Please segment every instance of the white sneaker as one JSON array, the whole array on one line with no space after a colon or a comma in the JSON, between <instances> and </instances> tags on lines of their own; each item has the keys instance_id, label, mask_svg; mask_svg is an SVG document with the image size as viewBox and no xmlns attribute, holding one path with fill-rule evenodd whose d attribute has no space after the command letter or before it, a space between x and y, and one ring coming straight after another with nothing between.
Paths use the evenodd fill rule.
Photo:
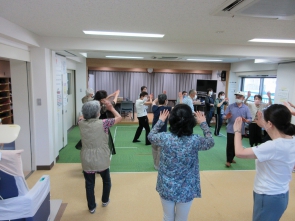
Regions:
<instances>
[{"instance_id":1,"label":"white sneaker","mask_svg":"<svg viewBox=\"0 0 295 221\"><path fill-rule=\"evenodd\" d=\"M102 207L106 207L110 202L110 198L109 201L105 203L102 203Z\"/></svg>"}]
</instances>

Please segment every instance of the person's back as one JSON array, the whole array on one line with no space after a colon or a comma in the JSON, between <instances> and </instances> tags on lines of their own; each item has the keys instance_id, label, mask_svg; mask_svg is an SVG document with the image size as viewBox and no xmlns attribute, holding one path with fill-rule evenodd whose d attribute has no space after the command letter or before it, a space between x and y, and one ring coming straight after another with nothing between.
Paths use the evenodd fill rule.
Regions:
<instances>
[{"instance_id":1,"label":"person's back","mask_svg":"<svg viewBox=\"0 0 295 221\"><path fill-rule=\"evenodd\" d=\"M171 111L169 119L170 129L171 133L167 132L158 133L164 123L169 113L166 109L160 115L159 120L151 131L148 137L151 143L161 147L161 152L160 165L158 174L156 190L158 191L161 198L165 218L173 220L187 220L188 212L194 198L201 197L200 180L199 168L198 151L211 149L214 145L214 140L205 119L204 115L198 112L196 114L196 118L192 115L190 107L185 104L179 104ZM193 133L193 129L198 121L204 134L204 138L198 135Z\"/></svg>"},{"instance_id":2,"label":"person's back","mask_svg":"<svg viewBox=\"0 0 295 221\"><path fill-rule=\"evenodd\" d=\"M82 166L84 170L95 171L100 171L104 170L108 168L110 164L109 155L110 157L110 151L108 143L109 135L105 133L103 125L103 121L98 118L93 118L95 119L82 120L79 124L80 131L82 143L83 143L82 148L80 153L82 162ZM91 159L96 159L94 161Z\"/></svg>"}]
</instances>

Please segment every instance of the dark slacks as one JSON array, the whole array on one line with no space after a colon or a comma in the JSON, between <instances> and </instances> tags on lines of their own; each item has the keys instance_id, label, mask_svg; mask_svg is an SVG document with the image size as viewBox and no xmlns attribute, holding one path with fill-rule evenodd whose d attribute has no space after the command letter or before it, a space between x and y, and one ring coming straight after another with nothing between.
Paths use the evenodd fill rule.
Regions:
<instances>
[{"instance_id":1,"label":"dark slacks","mask_svg":"<svg viewBox=\"0 0 295 221\"><path fill-rule=\"evenodd\" d=\"M214 114L214 110L208 110L206 113L206 121L208 125L209 127L210 125L210 123Z\"/></svg>"},{"instance_id":2,"label":"dark slacks","mask_svg":"<svg viewBox=\"0 0 295 221\"><path fill-rule=\"evenodd\" d=\"M95 190L94 192L95 186L95 182L96 174L94 173L86 173L84 170L83 172L85 180L86 196L88 204L88 209L91 210L95 208L96 207L95 196ZM100 172L96 172L99 173L102 179L103 186L102 197L101 199L103 203L105 203L109 201L109 197L111 188L111 181L109 168L105 170Z\"/></svg>"},{"instance_id":3,"label":"dark slacks","mask_svg":"<svg viewBox=\"0 0 295 221\"><path fill-rule=\"evenodd\" d=\"M226 154L227 162L232 163L233 158L234 160L235 154L234 141L234 137L235 135L231 133L227 133L227 139Z\"/></svg>"},{"instance_id":4,"label":"dark slacks","mask_svg":"<svg viewBox=\"0 0 295 221\"><path fill-rule=\"evenodd\" d=\"M223 123L223 114L216 114L215 116L216 120L215 129L214 135L219 135L219 133Z\"/></svg>"},{"instance_id":5,"label":"dark slacks","mask_svg":"<svg viewBox=\"0 0 295 221\"><path fill-rule=\"evenodd\" d=\"M253 145L257 145L261 143L262 143L262 134L261 127L260 127L255 123L250 123L249 126L249 142L251 147L253 147Z\"/></svg>"},{"instance_id":6,"label":"dark slacks","mask_svg":"<svg viewBox=\"0 0 295 221\"><path fill-rule=\"evenodd\" d=\"M136 131L133 141L134 141L138 140L142 132L142 130L144 127L146 132L145 141L146 145L147 145L151 144L147 137L148 137L149 131L150 133L149 121L147 116L142 116L144 117L137 117L138 119L139 125Z\"/></svg>"}]
</instances>

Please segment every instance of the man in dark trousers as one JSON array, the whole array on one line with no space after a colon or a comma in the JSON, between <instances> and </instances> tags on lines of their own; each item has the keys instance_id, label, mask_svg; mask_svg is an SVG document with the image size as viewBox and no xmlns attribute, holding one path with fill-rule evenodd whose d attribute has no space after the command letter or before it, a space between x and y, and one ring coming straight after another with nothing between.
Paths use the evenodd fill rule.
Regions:
<instances>
[{"instance_id":1,"label":"man in dark trousers","mask_svg":"<svg viewBox=\"0 0 295 221\"><path fill-rule=\"evenodd\" d=\"M147 115L147 111L146 110L145 105L151 105L152 103L152 95L149 95L149 101L148 98L148 94L147 92L143 92L140 94L140 98L136 100L135 107L136 105L137 116L139 124L139 126L136 131L133 141L134 143L137 142L141 142L138 140L140 136L143 129L144 127L146 131L146 136L145 143L146 145L150 145L151 144L147 137L150 131L149 122Z\"/></svg>"},{"instance_id":2,"label":"man in dark trousers","mask_svg":"<svg viewBox=\"0 0 295 221\"><path fill-rule=\"evenodd\" d=\"M213 94L213 90L212 88L208 88L207 91L207 96L205 98L206 114L206 121L209 127L211 127L210 124L211 121L214 114L214 100L212 96Z\"/></svg>"}]
</instances>

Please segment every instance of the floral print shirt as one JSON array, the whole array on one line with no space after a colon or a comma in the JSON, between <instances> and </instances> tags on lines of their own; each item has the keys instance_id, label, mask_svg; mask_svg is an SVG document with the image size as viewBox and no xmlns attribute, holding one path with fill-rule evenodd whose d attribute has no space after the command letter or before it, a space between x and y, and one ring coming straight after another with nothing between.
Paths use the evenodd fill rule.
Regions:
<instances>
[{"instance_id":1,"label":"floral print shirt","mask_svg":"<svg viewBox=\"0 0 295 221\"><path fill-rule=\"evenodd\" d=\"M214 141L210 130L206 122L201 123L200 127L203 131L204 137L194 134L187 136L178 137L178 136L168 132L164 132L158 133L158 132L165 122L159 120L150 132L148 138L151 143L161 147L160 160L156 189L162 198L168 201L185 203L191 201L195 198L200 198L201 196L200 178L199 167L198 151L208 150L214 146Z\"/></svg>"}]
</instances>

